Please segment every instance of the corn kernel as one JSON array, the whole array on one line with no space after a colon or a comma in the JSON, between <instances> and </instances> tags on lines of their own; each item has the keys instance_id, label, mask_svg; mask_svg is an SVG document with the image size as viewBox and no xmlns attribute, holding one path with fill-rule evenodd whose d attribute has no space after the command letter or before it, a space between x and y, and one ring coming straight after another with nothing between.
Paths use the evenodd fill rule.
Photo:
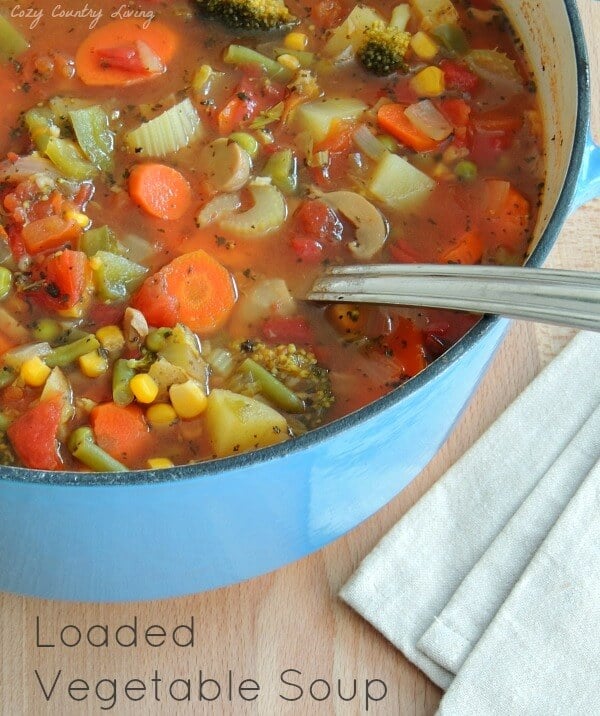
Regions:
<instances>
[{"instance_id":1,"label":"corn kernel","mask_svg":"<svg viewBox=\"0 0 600 716\"><path fill-rule=\"evenodd\" d=\"M86 377L93 378L98 377L107 371L108 367L108 362L105 356L101 355L96 349L79 357L78 361L80 370Z\"/></svg>"},{"instance_id":2,"label":"corn kernel","mask_svg":"<svg viewBox=\"0 0 600 716\"><path fill-rule=\"evenodd\" d=\"M86 228L91 222L88 216L81 212L70 210L65 213L65 218L73 221L78 224L82 228Z\"/></svg>"},{"instance_id":3,"label":"corn kernel","mask_svg":"<svg viewBox=\"0 0 600 716\"><path fill-rule=\"evenodd\" d=\"M171 402L177 414L180 418L189 419L195 418L205 410L207 405L207 397L201 386L189 379L187 382L180 384L175 384L170 387L169 392Z\"/></svg>"},{"instance_id":4,"label":"corn kernel","mask_svg":"<svg viewBox=\"0 0 600 716\"><path fill-rule=\"evenodd\" d=\"M438 44L428 35L424 31L419 31L411 38L411 42L410 44L413 51L420 59L427 61L434 59L438 52L439 48Z\"/></svg>"},{"instance_id":5,"label":"corn kernel","mask_svg":"<svg viewBox=\"0 0 600 716\"><path fill-rule=\"evenodd\" d=\"M159 391L158 385L149 374L140 373L137 374L130 380L129 385L132 392L136 399L141 403L149 404L155 400Z\"/></svg>"},{"instance_id":6,"label":"corn kernel","mask_svg":"<svg viewBox=\"0 0 600 716\"><path fill-rule=\"evenodd\" d=\"M148 468L153 469L160 469L173 467L174 463L170 459L162 457L158 457L156 458L151 458L147 460L147 464Z\"/></svg>"},{"instance_id":7,"label":"corn kernel","mask_svg":"<svg viewBox=\"0 0 600 716\"><path fill-rule=\"evenodd\" d=\"M170 404L164 403L156 403L148 408L146 412L146 418L150 425L154 427L169 425L176 421L178 418L176 411Z\"/></svg>"},{"instance_id":8,"label":"corn kernel","mask_svg":"<svg viewBox=\"0 0 600 716\"><path fill-rule=\"evenodd\" d=\"M96 337L104 349L110 352L118 352L124 347L125 339L121 329L116 325L109 325L99 328L96 332Z\"/></svg>"},{"instance_id":9,"label":"corn kernel","mask_svg":"<svg viewBox=\"0 0 600 716\"><path fill-rule=\"evenodd\" d=\"M294 71L300 68L300 61L294 56L290 54L282 54L277 57L278 63L288 70Z\"/></svg>"},{"instance_id":10,"label":"corn kernel","mask_svg":"<svg viewBox=\"0 0 600 716\"><path fill-rule=\"evenodd\" d=\"M288 50L302 51L305 49L308 43L308 38L305 33L297 32L291 32L286 35L284 41L284 45Z\"/></svg>"},{"instance_id":11,"label":"corn kernel","mask_svg":"<svg viewBox=\"0 0 600 716\"><path fill-rule=\"evenodd\" d=\"M32 387L39 387L43 385L50 374L51 370L41 359L39 356L34 356L23 363L20 370L20 377L26 384Z\"/></svg>"},{"instance_id":12,"label":"corn kernel","mask_svg":"<svg viewBox=\"0 0 600 716\"><path fill-rule=\"evenodd\" d=\"M445 90L444 74L440 69L434 66L429 66L416 74L410 81L410 85L417 95L421 97L435 97L441 95Z\"/></svg>"}]
</instances>

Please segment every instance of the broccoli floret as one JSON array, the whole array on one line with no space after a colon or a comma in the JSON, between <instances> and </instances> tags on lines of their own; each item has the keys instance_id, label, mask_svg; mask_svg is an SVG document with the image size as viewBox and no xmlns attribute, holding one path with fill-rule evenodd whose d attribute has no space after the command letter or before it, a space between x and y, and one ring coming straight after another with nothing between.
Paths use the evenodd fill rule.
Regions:
<instances>
[{"instance_id":1,"label":"broccoli floret","mask_svg":"<svg viewBox=\"0 0 600 716\"><path fill-rule=\"evenodd\" d=\"M246 340L232 344L231 349L240 367L248 357L260 365L302 401L304 409L287 418L294 433L298 433L321 424L325 413L335 402L328 370L318 364L316 356L310 351L292 344L270 345L258 340ZM228 387L236 392L251 396L260 391L260 387L247 372L236 370L229 382Z\"/></svg>"},{"instance_id":2,"label":"broccoli floret","mask_svg":"<svg viewBox=\"0 0 600 716\"><path fill-rule=\"evenodd\" d=\"M398 29L381 23L375 23L365 32L364 41L357 54L359 60L368 71L379 76L386 76L397 70L406 71L405 56L408 50L411 37L410 33Z\"/></svg>"},{"instance_id":3,"label":"broccoli floret","mask_svg":"<svg viewBox=\"0 0 600 716\"><path fill-rule=\"evenodd\" d=\"M243 30L257 31L283 30L295 24L296 20L282 0L196 0L202 12L220 21L231 28Z\"/></svg>"}]
</instances>

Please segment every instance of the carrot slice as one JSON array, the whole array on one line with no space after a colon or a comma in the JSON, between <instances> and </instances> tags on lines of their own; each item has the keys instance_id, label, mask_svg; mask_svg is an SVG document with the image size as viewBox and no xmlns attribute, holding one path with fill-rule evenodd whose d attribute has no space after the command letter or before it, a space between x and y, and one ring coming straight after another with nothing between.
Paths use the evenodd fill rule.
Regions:
<instances>
[{"instance_id":1,"label":"carrot slice","mask_svg":"<svg viewBox=\"0 0 600 716\"><path fill-rule=\"evenodd\" d=\"M186 325L193 331L200 334L209 334L221 327L230 315L237 297L235 285L229 271L208 253L200 249L178 257L147 279L133 298L132 305L143 313L150 324L154 326L167 326L171 327L180 322Z\"/></svg>"},{"instance_id":2,"label":"carrot slice","mask_svg":"<svg viewBox=\"0 0 600 716\"><path fill-rule=\"evenodd\" d=\"M178 36L167 26L159 22L152 22L145 29L139 19L119 19L102 26L91 32L78 48L75 59L76 70L79 77L87 86L123 86L154 78L157 73L142 71L134 71L117 66L111 66L110 62L103 61L102 52L113 49L118 50L127 47L136 47L138 42L145 43L160 59L164 67L171 60L178 46Z\"/></svg>"},{"instance_id":3,"label":"carrot slice","mask_svg":"<svg viewBox=\"0 0 600 716\"><path fill-rule=\"evenodd\" d=\"M408 105L397 103L389 103L381 106L378 111L377 116L378 122L382 129L386 131L405 145L417 152L423 152L430 151L437 148L439 143L427 136L416 127L412 123L404 112Z\"/></svg>"},{"instance_id":4,"label":"carrot slice","mask_svg":"<svg viewBox=\"0 0 600 716\"><path fill-rule=\"evenodd\" d=\"M530 214L530 205L528 200L516 189L511 185L502 204L494 209L489 208L482 218L480 227L492 245L499 246L516 253L524 251L527 245Z\"/></svg>"},{"instance_id":5,"label":"carrot slice","mask_svg":"<svg viewBox=\"0 0 600 716\"><path fill-rule=\"evenodd\" d=\"M146 423L142 409L137 405L120 406L112 402L97 405L90 413L90 420L97 444L114 458L125 463L129 466L144 458L151 449L153 444L153 438Z\"/></svg>"},{"instance_id":6,"label":"carrot slice","mask_svg":"<svg viewBox=\"0 0 600 716\"><path fill-rule=\"evenodd\" d=\"M460 236L454 245L444 251L440 257L439 263L468 264L472 265L480 262L483 254L483 242L481 237L476 231L467 231Z\"/></svg>"},{"instance_id":7,"label":"carrot slice","mask_svg":"<svg viewBox=\"0 0 600 716\"><path fill-rule=\"evenodd\" d=\"M181 218L190 206L192 194L190 185L180 172L169 166L157 163L147 163L134 166L130 173L128 184L129 193L132 199L143 209L152 216L165 220L175 220Z\"/></svg>"}]
</instances>

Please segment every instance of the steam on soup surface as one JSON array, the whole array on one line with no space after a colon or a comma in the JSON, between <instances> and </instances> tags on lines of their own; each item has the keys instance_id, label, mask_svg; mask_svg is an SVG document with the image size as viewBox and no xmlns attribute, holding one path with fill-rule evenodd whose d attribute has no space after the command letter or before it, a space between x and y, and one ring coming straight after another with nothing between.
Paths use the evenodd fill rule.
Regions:
<instances>
[{"instance_id":1,"label":"steam on soup surface","mask_svg":"<svg viewBox=\"0 0 600 716\"><path fill-rule=\"evenodd\" d=\"M475 317L442 311L344 305L308 306L298 300L324 265L358 262L520 263L526 253L543 179L540 121L534 85L519 44L503 12L489 1L416 0L396 6L376 0L365 6L342 0L279 4L274 0L214 0L116 5L98 0L86 13L78 2L40 3L35 17L17 5L0 20L0 77L2 82L0 276L0 433L3 462L41 469L122 470L166 466L225 456L281 442L367 404L424 369L475 322Z\"/></svg>"}]
</instances>

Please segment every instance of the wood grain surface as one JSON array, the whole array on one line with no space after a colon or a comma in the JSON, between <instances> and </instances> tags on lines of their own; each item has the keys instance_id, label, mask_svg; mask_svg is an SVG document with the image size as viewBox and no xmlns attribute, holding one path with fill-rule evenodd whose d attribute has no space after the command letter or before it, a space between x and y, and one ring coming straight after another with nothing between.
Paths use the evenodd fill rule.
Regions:
<instances>
[{"instance_id":1,"label":"wood grain surface","mask_svg":"<svg viewBox=\"0 0 600 716\"><path fill-rule=\"evenodd\" d=\"M571 330L517 323L513 327L466 413L437 457L397 498L351 533L316 554L266 576L239 585L183 599L121 605L103 605L51 602L0 593L0 714L7 716L94 714L365 714L366 679L382 679L389 690L384 701L370 704L369 713L426 716L434 713L442 693L372 628L336 598L337 591L372 547L490 424L573 335ZM600 200L581 208L566 224L547 266L600 271ZM156 623L169 631L194 619L195 646L176 646L172 640L159 648L143 644L127 648L114 644L114 630L132 622L137 617L139 632ZM165 695L168 684L175 679L198 679L199 669L205 678L218 679L224 692L219 700L178 704ZM95 624L108 624L112 639L108 647L83 646L68 648L59 644L59 631L70 624L85 630ZM595 76L600 79L600 2L578 1L588 36ZM143 701L128 701L122 693L126 682L139 677L149 687ZM309 698L308 686L319 677L332 685L333 695L321 703ZM82 678L90 684L89 698L78 703L66 693L69 681ZM254 679L260 686L259 699L248 703L239 696L238 685L245 679ZM287 678L305 688L302 698L292 703L281 700L280 693L294 698L300 691L279 681L284 669L297 669ZM600 93L594 81L595 127L600 126ZM103 682L96 688L101 679L117 680L117 702L111 707L111 683ZM48 691L60 671L52 697L46 702L36 672ZM57 644L53 647L36 647L36 624L39 618L40 642ZM350 699L356 679L356 697L345 702L337 696L338 679L343 697ZM234 688L230 701L227 691L229 670ZM205 695L214 695L214 685L206 683ZM323 695L324 683L316 684L316 696ZM377 696L377 683L371 683L371 692ZM72 691L79 699L85 692ZM177 632L183 643L184 629ZM133 697L143 692L130 690Z\"/></svg>"}]
</instances>

